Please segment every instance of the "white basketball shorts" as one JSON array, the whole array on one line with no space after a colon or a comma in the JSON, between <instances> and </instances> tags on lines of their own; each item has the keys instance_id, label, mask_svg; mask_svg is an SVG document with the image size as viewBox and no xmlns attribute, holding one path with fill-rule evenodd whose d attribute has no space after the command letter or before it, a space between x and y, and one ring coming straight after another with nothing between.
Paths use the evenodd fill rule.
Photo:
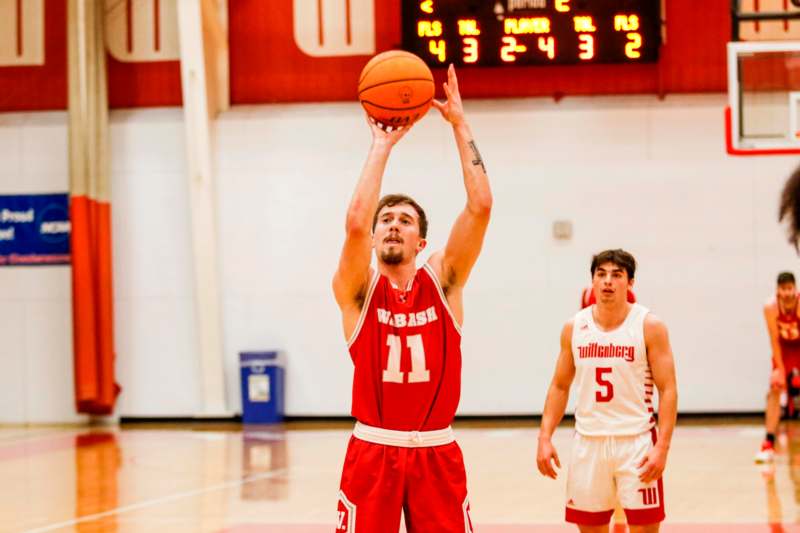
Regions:
<instances>
[{"instance_id":1,"label":"white basketball shorts","mask_svg":"<svg viewBox=\"0 0 800 533\"><path fill-rule=\"evenodd\" d=\"M640 470L638 466L656 443L656 429L634 436L586 436L575 433L571 460L567 476L567 494L566 521L582 525L601 525L608 524L613 514L616 501L620 501L629 525L644 525L664 521L664 495L662 479L646 484L639 480Z\"/></svg>"}]
</instances>

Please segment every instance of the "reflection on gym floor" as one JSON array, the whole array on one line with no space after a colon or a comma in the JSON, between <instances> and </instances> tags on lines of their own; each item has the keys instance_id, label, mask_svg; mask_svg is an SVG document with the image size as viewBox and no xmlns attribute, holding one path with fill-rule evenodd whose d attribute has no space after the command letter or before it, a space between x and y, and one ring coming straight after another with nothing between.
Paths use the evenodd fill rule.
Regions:
<instances>
[{"instance_id":1,"label":"reflection on gym floor","mask_svg":"<svg viewBox=\"0 0 800 533\"><path fill-rule=\"evenodd\" d=\"M0 429L0 531L131 532L149 531L255 533L331 533L333 526L339 477L349 432L346 425L294 424L244 428L237 425L148 427L132 426L97 429ZM759 466L751 462L764 431L760 419L728 423L715 419L683 425L677 428L665 477L667 521L661 531L677 533L800 532L800 422L782 423L774 464ZM456 429L468 470L473 522L478 533L555 533L575 530L563 523L564 472L554 481L540 477L535 468L535 422L459 424ZM554 439L564 461L568 459L572 430L562 427ZM614 533L625 531L623 514L616 513Z\"/></svg>"}]
</instances>

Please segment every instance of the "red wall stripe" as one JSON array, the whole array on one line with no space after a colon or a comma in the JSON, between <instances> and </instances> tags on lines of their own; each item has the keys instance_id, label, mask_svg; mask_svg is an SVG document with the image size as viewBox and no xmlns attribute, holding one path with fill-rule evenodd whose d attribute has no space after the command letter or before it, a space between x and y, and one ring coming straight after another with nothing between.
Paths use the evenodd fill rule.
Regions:
<instances>
[{"instance_id":1,"label":"red wall stripe","mask_svg":"<svg viewBox=\"0 0 800 533\"><path fill-rule=\"evenodd\" d=\"M109 104L111 108L130 108L164 106L182 106L180 66L179 61L161 61L141 63L134 63L120 62L108 54L107 61L109 92Z\"/></svg>"},{"instance_id":2,"label":"red wall stripe","mask_svg":"<svg viewBox=\"0 0 800 533\"><path fill-rule=\"evenodd\" d=\"M18 57L22 56L23 50L23 15L24 15L23 11L22 0L16 0L16 30L17 34L16 45L16 52Z\"/></svg>"},{"instance_id":3,"label":"red wall stripe","mask_svg":"<svg viewBox=\"0 0 800 533\"><path fill-rule=\"evenodd\" d=\"M753 11L757 13L760 12L760 0L753 0L754 4L753 5ZM756 33L760 32L760 22L756 20L755 22L754 20L754 29Z\"/></svg>"},{"instance_id":4,"label":"red wall stripe","mask_svg":"<svg viewBox=\"0 0 800 533\"><path fill-rule=\"evenodd\" d=\"M323 0L317 0L317 13L318 35L318 41L320 46L324 45L324 31Z\"/></svg>"},{"instance_id":5,"label":"red wall stripe","mask_svg":"<svg viewBox=\"0 0 800 533\"><path fill-rule=\"evenodd\" d=\"M126 0L126 42L127 50L130 54L133 50L133 10L132 8L133 0Z\"/></svg>"},{"instance_id":6,"label":"red wall stripe","mask_svg":"<svg viewBox=\"0 0 800 533\"><path fill-rule=\"evenodd\" d=\"M352 29L351 22L352 24L351 9L351 4L350 0L345 0L346 24L346 41L348 45L352 43Z\"/></svg>"},{"instance_id":7,"label":"red wall stripe","mask_svg":"<svg viewBox=\"0 0 800 533\"><path fill-rule=\"evenodd\" d=\"M160 37L161 31L160 8L160 4L159 0L153 0L154 20L154 48L156 51L160 51Z\"/></svg>"},{"instance_id":8,"label":"red wall stripe","mask_svg":"<svg viewBox=\"0 0 800 533\"><path fill-rule=\"evenodd\" d=\"M66 109L67 103L66 0L45 0L45 64L41 66L13 66L0 68L0 111L26 111L56 109Z\"/></svg>"}]
</instances>

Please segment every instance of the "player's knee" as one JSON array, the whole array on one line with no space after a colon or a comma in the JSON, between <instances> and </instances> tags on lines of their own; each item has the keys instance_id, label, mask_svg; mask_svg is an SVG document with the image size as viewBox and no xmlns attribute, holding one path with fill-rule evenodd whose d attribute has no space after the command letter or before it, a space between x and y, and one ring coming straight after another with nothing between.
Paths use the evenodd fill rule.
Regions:
<instances>
[{"instance_id":1,"label":"player's knee","mask_svg":"<svg viewBox=\"0 0 800 533\"><path fill-rule=\"evenodd\" d=\"M600 526L591 525L593 526L577 524L580 532L581 533L609 533L609 526L608 524Z\"/></svg>"},{"instance_id":2,"label":"player's knee","mask_svg":"<svg viewBox=\"0 0 800 533\"><path fill-rule=\"evenodd\" d=\"M660 523L653 523L655 524L639 525L630 525L629 528L630 533L659 533Z\"/></svg>"}]
</instances>

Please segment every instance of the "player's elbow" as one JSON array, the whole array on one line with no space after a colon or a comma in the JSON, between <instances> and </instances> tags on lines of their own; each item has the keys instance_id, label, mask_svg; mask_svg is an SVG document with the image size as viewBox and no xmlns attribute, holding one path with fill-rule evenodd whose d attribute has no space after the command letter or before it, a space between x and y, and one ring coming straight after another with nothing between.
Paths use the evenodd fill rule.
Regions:
<instances>
[{"instance_id":1,"label":"player's elbow","mask_svg":"<svg viewBox=\"0 0 800 533\"><path fill-rule=\"evenodd\" d=\"M565 379L561 379L555 378L551 383L551 391L560 395L564 395L568 394L571 385L571 381Z\"/></svg>"},{"instance_id":2,"label":"player's elbow","mask_svg":"<svg viewBox=\"0 0 800 533\"><path fill-rule=\"evenodd\" d=\"M493 198L490 191L486 191L485 193L478 195L474 198L470 199L469 206L469 210L476 216L483 218L489 218L493 205Z\"/></svg>"},{"instance_id":3,"label":"player's elbow","mask_svg":"<svg viewBox=\"0 0 800 533\"><path fill-rule=\"evenodd\" d=\"M677 386L675 382L671 382L665 383L659 388L659 395L662 399L668 398L676 402L678 393L677 392Z\"/></svg>"},{"instance_id":4,"label":"player's elbow","mask_svg":"<svg viewBox=\"0 0 800 533\"><path fill-rule=\"evenodd\" d=\"M371 232L371 226L369 220L368 214L357 208L352 208L348 210L345 225L345 230L348 237L361 237L368 236Z\"/></svg>"}]
</instances>

